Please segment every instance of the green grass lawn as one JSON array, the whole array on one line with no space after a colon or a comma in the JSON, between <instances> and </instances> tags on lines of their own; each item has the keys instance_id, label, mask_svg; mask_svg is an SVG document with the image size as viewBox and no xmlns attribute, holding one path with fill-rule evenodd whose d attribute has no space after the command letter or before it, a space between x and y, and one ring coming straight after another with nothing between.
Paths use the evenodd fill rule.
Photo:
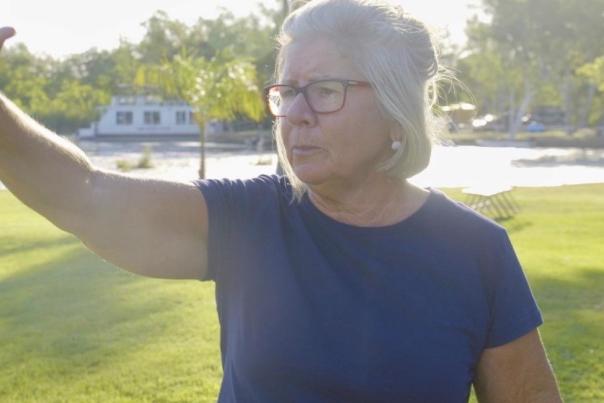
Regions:
<instances>
[{"instance_id":1,"label":"green grass lawn","mask_svg":"<svg viewBox=\"0 0 604 403\"><path fill-rule=\"evenodd\" d=\"M215 402L220 384L219 332L212 283L168 281L142 278L117 269L92 255L74 238L62 232L15 200L11 193L0 191L0 374L0 402ZM541 331L566 402L604 402L604 229L604 184L555 188L516 189L515 196L523 211L513 219L501 223L507 227L546 320ZM450 190L452 196L462 199L460 191Z\"/></svg>"}]
</instances>

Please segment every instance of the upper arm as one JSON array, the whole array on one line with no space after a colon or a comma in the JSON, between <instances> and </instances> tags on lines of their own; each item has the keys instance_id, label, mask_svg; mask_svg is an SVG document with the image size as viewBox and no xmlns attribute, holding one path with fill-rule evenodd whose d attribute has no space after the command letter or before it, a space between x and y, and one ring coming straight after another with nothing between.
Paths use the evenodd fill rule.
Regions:
<instances>
[{"instance_id":1,"label":"upper arm","mask_svg":"<svg viewBox=\"0 0 604 403\"><path fill-rule=\"evenodd\" d=\"M504 345L484 350L477 367L474 385L479 402L511 402L517 403L528 402L536 403L543 402L561 402L555 379L547 358L537 330L536 329L526 335Z\"/></svg>"},{"instance_id":2,"label":"upper arm","mask_svg":"<svg viewBox=\"0 0 604 403\"><path fill-rule=\"evenodd\" d=\"M87 206L76 220L74 234L80 238L87 247L108 261L127 270L150 277L188 279L201 279L207 271L207 246L208 218L207 207L202 194L193 184L153 179L136 178L115 173L96 171L91 181Z\"/></svg>"}]
</instances>

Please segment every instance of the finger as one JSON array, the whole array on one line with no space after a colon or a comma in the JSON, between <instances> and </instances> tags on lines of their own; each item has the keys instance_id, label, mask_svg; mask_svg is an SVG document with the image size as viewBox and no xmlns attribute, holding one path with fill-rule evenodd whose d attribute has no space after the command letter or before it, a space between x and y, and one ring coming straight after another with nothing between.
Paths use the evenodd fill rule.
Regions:
<instances>
[{"instance_id":1,"label":"finger","mask_svg":"<svg viewBox=\"0 0 604 403\"><path fill-rule=\"evenodd\" d=\"M16 33L15 29L11 27L4 27L0 28L0 46L2 45L4 41L11 37L15 35Z\"/></svg>"}]
</instances>

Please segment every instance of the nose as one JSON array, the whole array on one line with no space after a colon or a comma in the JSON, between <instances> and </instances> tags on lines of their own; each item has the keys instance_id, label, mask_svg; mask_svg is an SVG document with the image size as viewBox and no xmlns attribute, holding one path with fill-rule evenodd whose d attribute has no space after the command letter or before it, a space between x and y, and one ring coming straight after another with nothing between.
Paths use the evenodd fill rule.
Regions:
<instances>
[{"instance_id":1,"label":"nose","mask_svg":"<svg viewBox=\"0 0 604 403\"><path fill-rule=\"evenodd\" d=\"M316 122L316 114L312 110L306 100L303 93L299 93L294 100L287 112L287 121L291 124L295 126L303 126L314 125Z\"/></svg>"}]
</instances>

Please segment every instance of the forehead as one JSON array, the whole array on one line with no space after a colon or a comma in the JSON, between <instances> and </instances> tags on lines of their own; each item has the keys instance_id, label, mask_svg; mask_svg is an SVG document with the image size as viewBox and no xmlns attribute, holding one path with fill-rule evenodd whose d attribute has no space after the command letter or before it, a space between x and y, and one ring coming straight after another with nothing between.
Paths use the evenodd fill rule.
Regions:
<instances>
[{"instance_id":1,"label":"forehead","mask_svg":"<svg viewBox=\"0 0 604 403\"><path fill-rule=\"evenodd\" d=\"M284 47L281 54L282 58L282 63L279 76L279 81L297 83L319 79L328 78L362 79L350 60L341 53L333 42L326 39L315 39L313 40L300 40L292 42Z\"/></svg>"}]
</instances>

